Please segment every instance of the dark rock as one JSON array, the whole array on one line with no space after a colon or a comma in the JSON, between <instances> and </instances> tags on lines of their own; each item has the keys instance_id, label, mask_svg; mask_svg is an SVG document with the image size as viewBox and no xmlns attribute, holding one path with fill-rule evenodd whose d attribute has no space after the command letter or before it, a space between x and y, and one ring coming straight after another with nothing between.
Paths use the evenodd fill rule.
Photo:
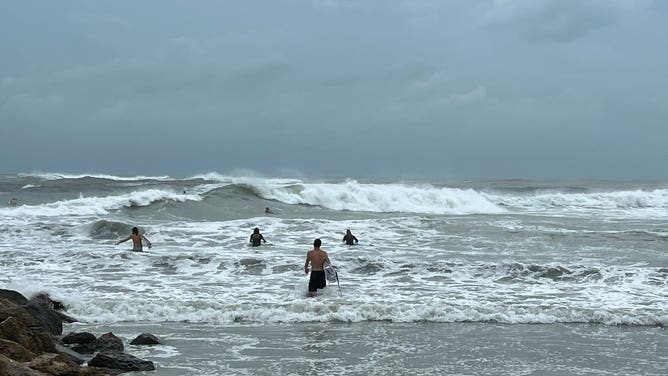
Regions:
<instances>
[{"instance_id":1,"label":"dark rock","mask_svg":"<svg viewBox=\"0 0 668 376\"><path fill-rule=\"evenodd\" d=\"M48 294L44 293L40 293L31 297L29 301L35 302L41 305L43 305L55 310L65 310L65 306L61 302L52 300Z\"/></svg>"},{"instance_id":2,"label":"dark rock","mask_svg":"<svg viewBox=\"0 0 668 376\"><path fill-rule=\"evenodd\" d=\"M89 366L100 367L115 369L126 371L150 371L155 370L153 362L142 360L131 355L119 352L111 351L99 352L95 357L88 362Z\"/></svg>"},{"instance_id":3,"label":"dark rock","mask_svg":"<svg viewBox=\"0 0 668 376\"><path fill-rule=\"evenodd\" d=\"M29 300L53 309L60 317L64 322L77 322L79 321L60 311L66 311L66 306L59 301L51 299L49 295L43 293L34 296Z\"/></svg>"},{"instance_id":4,"label":"dark rock","mask_svg":"<svg viewBox=\"0 0 668 376\"><path fill-rule=\"evenodd\" d=\"M79 354L67 347L62 345L56 344L56 348L55 351L59 354L69 359L73 362L80 365L84 363L87 360Z\"/></svg>"},{"instance_id":5,"label":"dark rock","mask_svg":"<svg viewBox=\"0 0 668 376\"><path fill-rule=\"evenodd\" d=\"M81 332L77 333L71 332L61 339L62 344L85 344L90 343L96 340L96 336L91 333L87 332Z\"/></svg>"},{"instance_id":6,"label":"dark rock","mask_svg":"<svg viewBox=\"0 0 668 376\"><path fill-rule=\"evenodd\" d=\"M87 344L78 344L71 347L71 350L75 351L76 353L83 354L92 354L95 352L95 348L93 343L89 343Z\"/></svg>"},{"instance_id":7,"label":"dark rock","mask_svg":"<svg viewBox=\"0 0 668 376\"><path fill-rule=\"evenodd\" d=\"M72 350L82 354L91 354L97 351L124 351L124 346L122 340L110 332L102 335L94 341L86 344L81 344L72 347Z\"/></svg>"},{"instance_id":8,"label":"dark rock","mask_svg":"<svg viewBox=\"0 0 668 376\"><path fill-rule=\"evenodd\" d=\"M15 291L11 290L0 289L0 298L6 299L18 305L23 305L27 304L28 300L28 299L21 294Z\"/></svg>"},{"instance_id":9,"label":"dark rock","mask_svg":"<svg viewBox=\"0 0 668 376\"><path fill-rule=\"evenodd\" d=\"M133 345L154 345L159 344L161 343L157 337L151 334L147 333L143 333L138 336L133 340L132 340L130 344Z\"/></svg>"},{"instance_id":10,"label":"dark rock","mask_svg":"<svg viewBox=\"0 0 668 376\"><path fill-rule=\"evenodd\" d=\"M0 355L0 375L15 376L45 376L45 374L41 372L33 370L24 364L20 362L15 361L1 354Z\"/></svg>"},{"instance_id":11,"label":"dark rock","mask_svg":"<svg viewBox=\"0 0 668 376\"><path fill-rule=\"evenodd\" d=\"M106 368L96 367L86 367L81 369L79 376L113 376L118 375L124 373L124 371Z\"/></svg>"},{"instance_id":12,"label":"dark rock","mask_svg":"<svg viewBox=\"0 0 668 376\"><path fill-rule=\"evenodd\" d=\"M72 333L68 335L71 341L92 341L83 345L95 350L103 350L101 354L112 354L102 356L97 360L102 363L107 362L111 367L96 367L94 362L86 367L80 367L87 359L64 346L56 343L52 335L62 331L62 323L53 307L59 307L45 295L40 295L21 306L13 301L24 302L9 290L5 290L0 297L0 376L46 376L50 375L67 376L114 376L129 371L155 370L153 363L122 353L123 341L111 333L104 334L98 338L89 333ZM3 296L11 298L6 300Z\"/></svg>"},{"instance_id":13,"label":"dark rock","mask_svg":"<svg viewBox=\"0 0 668 376\"><path fill-rule=\"evenodd\" d=\"M2 354L13 360L21 362L29 362L37 356L34 353L28 350L22 345L12 341L4 339L0 339L0 354Z\"/></svg>"},{"instance_id":14,"label":"dark rock","mask_svg":"<svg viewBox=\"0 0 668 376\"><path fill-rule=\"evenodd\" d=\"M66 307L60 302L59 301L51 300L52 304L52 308L55 310L62 311L66 311Z\"/></svg>"},{"instance_id":15,"label":"dark rock","mask_svg":"<svg viewBox=\"0 0 668 376\"><path fill-rule=\"evenodd\" d=\"M29 347L29 343L32 342L32 333L28 326L15 317L11 316L0 322L0 338L13 341L19 343L25 347Z\"/></svg>"},{"instance_id":16,"label":"dark rock","mask_svg":"<svg viewBox=\"0 0 668 376\"><path fill-rule=\"evenodd\" d=\"M102 335L95 341L97 351L104 351L109 350L124 351L124 346L122 340L113 334L114 333L109 332Z\"/></svg>"},{"instance_id":17,"label":"dark rock","mask_svg":"<svg viewBox=\"0 0 668 376\"><path fill-rule=\"evenodd\" d=\"M76 322L78 322L78 320L66 314L59 311L55 311L59 316L63 322L71 323Z\"/></svg>"},{"instance_id":18,"label":"dark rock","mask_svg":"<svg viewBox=\"0 0 668 376\"><path fill-rule=\"evenodd\" d=\"M33 325L34 321L31 315L21 306L11 301L6 299L0 298L0 322L1 322L10 317L16 318L21 324L26 326Z\"/></svg>"},{"instance_id":19,"label":"dark rock","mask_svg":"<svg viewBox=\"0 0 668 376\"><path fill-rule=\"evenodd\" d=\"M27 366L33 369L49 375L79 375L81 369L80 369L79 365L71 361L70 359L59 354L51 353L45 353L28 362Z\"/></svg>"},{"instance_id":20,"label":"dark rock","mask_svg":"<svg viewBox=\"0 0 668 376\"><path fill-rule=\"evenodd\" d=\"M15 342L21 345L31 352L40 353L45 351L50 352L54 351L55 347L55 343L51 336L40 329L39 330L35 330L28 324L16 317L12 316L0 322L0 338ZM21 309L26 316L26 319L30 317L25 310ZM29 320L32 321L31 317Z\"/></svg>"},{"instance_id":21,"label":"dark rock","mask_svg":"<svg viewBox=\"0 0 668 376\"><path fill-rule=\"evenodd\" d=\"M22 307L28 311L33 318L36 325L37 325L53 335L61 335L63 329L62 324L62 320L57 312L48 306L44 305L38 300L32 300Z\"/></svg>"}]
</instances>

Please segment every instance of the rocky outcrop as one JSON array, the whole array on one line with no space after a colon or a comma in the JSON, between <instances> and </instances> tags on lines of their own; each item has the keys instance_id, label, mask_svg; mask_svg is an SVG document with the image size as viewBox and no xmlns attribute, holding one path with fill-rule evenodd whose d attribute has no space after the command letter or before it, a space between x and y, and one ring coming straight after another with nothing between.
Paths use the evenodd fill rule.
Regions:
<instances>
[{"instance_id":1,"label":"rocky outcrop","mask_svg":"<svg viewBox=\"0 0 668 376\"><path fill-rule=\"evenodd\" d=\"M80 365L68 358L60 354L50 353L45 353L36 357L26 364L30 368L49 375L57 375L80 374Z\"/></svg>"},{"instance_id":2,"label":"rocky outcrop","mask_svg":"<svg viewBox=\"0 0 668 376\"><path fill-rule=\"evenodd\" d=\"M23 305L27 304L28 300L21 294L15 291L11 290L0 289L0 298L8 300L20 306Z\"/></svg>"},{"instance_id":3,"label":"rocky outcrop","mask_svg":"<svg viewBox=\"0 0 668 376\"><path fill-rule=\"evenodd\" d=\"M28 350L35 353L48 352L53 352L55 349L53 340L49 334L35 327L29 313L18 306L6 300L0 299L0 338L6 339L20 344Z\"/></svg>"},{"instance_id":4,"label":"rocky outcrop","mask_svg":"<svg viewBox=\"0 0 668 376\"><path fill-rule=\"evenodd\" d=\"M133 345L154 345L159 344L161 343L157 337L149 333L142 333L133 340L132 340L130 344Z\"/></svg>"},{"instance_id":5,"label":"rocky outcrop","mask_svg":"<svg viewBox=\"0 0 668 376\"><path fill-rule=\"evenodd\" d=\"M41 372L32 369L23 363L18 361L13 360L5 355L0 354L0 375L15 376L45 376L45 374Z\"/></svg>"},{"instance_id":6,"label":"rocky outcrop","mask_svg":"<svg viewBox=\"0 0 668 376\"><path fill-rule=\"evenodd\" d=\"M36 357L35 353L28 350L22 345L12 341L0 338L0 354L4 354L10 358L17 361L26 362L31 360Z\"/></svg>"},{"instance_id":7,"label":"rocky outcrop","mask_svg":"<svg viewBox=\"0 0 668 376\"><path fill-rule=\"evenodd\" d=\"M34 323L53 335L61 335L63 330L61 317L51 308L43 305L39 302L34 301L30 301L22 307L28 311L33 318Z\"/></svg>"},{"instance_id":8,"label":"rocky outcrop","mask_svg":"<svg viewBox=\"0 0 668 376\"><path fill-rule=\"evenodd\" d=\"M59 342L58 338L62 333L63 321L67 321L68 316L58 311L65 308L61 303L52 300L44 293L28 299L16 292L9 290L0 290L0 375L28 375L43 376L47 375L90 376L115 375L131 371L146 371L155 369L152 362L139 359L123 352L123 341L112 333L107 333L96 338L92 333L70 333ZM79 347L87 354L98 352L88 363L88 367L81 367L87 358L74 350ZM71 349L68 345L73 345Z\"/></svg>"},{"instance_id":9,"label":"rocky outcrop","mask_svg":"<svg viewBox=\"0 0 668 376\"><path fill-rule=\"evenodd\" d=\"M90 342L86 343L79 343L71 348L73 350L82 354L93 354L94 352L107 351L113 351L122 352L124 349L123 341L112 333L106 333L97 338Z\"/></svg>"},{"instance_id":10,"label":"rocky outcrop","mask_svg":"<svg viewBox=\"0 0 668 376\"><path fill-rule=\"evenodd\" d=\"M155 369L154 364L149 361L142 360L131 355L114 351L105 351L97 354L94 358L89 361L89 366L102 367L114 369L118 369L124 371L151 371Z\"/></svg>"},{"instance_id":11,"label":"rocky outcrop","mask_svg":"<svg viewBox=\"0 0 668 376\"><path fill-rule=\"evenodd\" d=\"M61 302L53 300L46 294L41 293L31 298L29 302L33 302L36 304L49 309L51 314L55 313L59 316L62 322L76 322L77 320L71 317L64 313L66 307ZM62 334L62 331L58 334Z\"/></svg>"},{"instance_id":12,"label":"rocky outcrop","mask_svg":"<svg viewBox=\"0 0 668 376\"><path fill-rule=\"evenodd\" d=\"M0 321L3 321L8 318L11 317L15 318L20 324L25 326L29 326L33 325L33 320L29 313L19 305L11 301L6 299L0 298Z\"/></svg>"},{"instance_id":13,"label":"rocky outcrop","mask_svg":"<svg viewBox=\"0 0 668 376\"><path fill-rule=\"evenodd\" d=\"M64 344L87 344L92 342L96 340L96 336L91 333L87 332L82 332L78 333L70 332L60 340Z\"/></svg>"},{"instance_id":14,"label":"rocky outcrop","mask_svg":"<svg viewBox=\"0 0 668 376\"><path fill-rule=\"evenodd\" d=\"M81 354L77 353L69 348L61 344L56 343L56 353L57 353L69 359L73 362L80 365L84 364L86 362L86 358Z\"/></svg>"}]
</instances>

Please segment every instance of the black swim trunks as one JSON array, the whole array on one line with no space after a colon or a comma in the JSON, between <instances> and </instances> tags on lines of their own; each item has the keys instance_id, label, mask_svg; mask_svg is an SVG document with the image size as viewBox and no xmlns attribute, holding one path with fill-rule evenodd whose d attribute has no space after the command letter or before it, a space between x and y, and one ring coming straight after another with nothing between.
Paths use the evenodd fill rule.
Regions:
<instances>
[{"instance_id":1,"label":"black swim trunks","mask_svg":"<svg viewBox=\"0 0 668 376\"><path fill-rule=\"evenodd\" d=\"M311 273L309 283L309 292L314 292L318 289L323 289L326 285L325 271L311 271Z\"/></svg>"}]
</instances>

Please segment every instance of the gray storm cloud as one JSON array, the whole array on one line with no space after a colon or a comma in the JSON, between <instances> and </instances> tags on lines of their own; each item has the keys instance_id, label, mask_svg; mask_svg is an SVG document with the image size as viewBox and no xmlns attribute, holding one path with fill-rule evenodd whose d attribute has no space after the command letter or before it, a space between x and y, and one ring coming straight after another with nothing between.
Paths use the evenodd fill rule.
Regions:
<instances>
[{"instance_id":1,"label":"gray storm cloud","mask_svg":"<svg viewBox=\"0 0 668 376\"><path fill-rule=\"evenodd\" d=\"M0 18L0 42L5 52L0 63L0 155L4 172L42 171L145 172L184 174L195 172L251 169L269 174L289 170L320 176L434 176L652 178L665 176L668 91L664 71L668 53L662 47L668 27L666 6L650 1L600 1L514 0L450 2L432 1L325 1L303 2L284 0L273 2L206 2L148 1L137 4L127 1L109 3L28 1L8 3Z\"/></svg>"}]
</instances>

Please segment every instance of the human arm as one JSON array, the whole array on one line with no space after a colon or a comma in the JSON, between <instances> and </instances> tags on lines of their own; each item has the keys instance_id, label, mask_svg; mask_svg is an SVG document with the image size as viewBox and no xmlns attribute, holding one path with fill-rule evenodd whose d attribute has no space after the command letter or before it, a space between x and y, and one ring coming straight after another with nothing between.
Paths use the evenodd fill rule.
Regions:
<instances>
[{"instance_id":1,"label":"human arm","mask_svg":"<svg viewBox=\"0 0 668 376\"><path fill-rule=\"evenodd\" d=\"M261 240L265 243L267 242L265 238L261 235L259 236L261 236Z\"/></svg>"},{"instance_id":2,"label":"human arm","mask_svg":"<svg viewBox=\"0 0 668 376\"><path fill-rule=\"evenodd\" d=\"M127 236L127 237L116 242L116 245L120 244L131 239L131 236Z\"/></svg>"},{"instance_id":3,"label":"human arm","mask_svg":"<svg viewBox=\"0 0 668 376\"><path fill-rule=\"evenodd\" d=\"M307 254L306 260L304 266L304 270L307 275L309 271L309 267L308 269L310 258L309 260L309 255Z\"/></svg>"},{"instance_id":4,"label":"human arm","mask_svg":"<svg viewBox=\"0 0 668 376\"><path fill-rule=\"evenodd\" d=\"M142 234L142 239L146 241L147 243L148 248L151 249L152 245L150 241L143 235Z\"/></svg>"},{"instance_id":5,"label":"human arm","mask_svg":"<svg viewBox=\"0 0 668 376\"><path fill-rule=\"evenodd\" d=\"M353 234L352 237L355 243L358 244L358 240Z\"/></svg>"}]
</instances>

